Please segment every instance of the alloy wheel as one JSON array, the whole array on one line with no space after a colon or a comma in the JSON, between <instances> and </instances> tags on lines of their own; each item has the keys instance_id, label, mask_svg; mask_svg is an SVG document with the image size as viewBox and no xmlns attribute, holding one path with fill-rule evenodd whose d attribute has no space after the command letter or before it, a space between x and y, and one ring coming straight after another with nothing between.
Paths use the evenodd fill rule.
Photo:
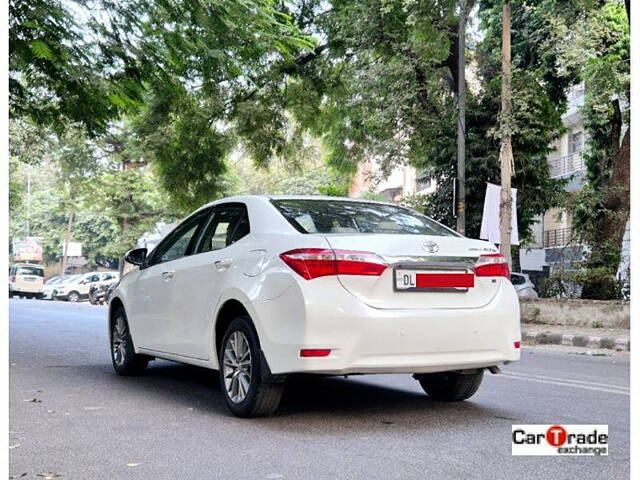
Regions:
<instances>
[{"instance_id":1,"label":"alloy wheel","mask_svg":"<svg viewBox=\"0 0 640 480\"><path fill-rule=\"evenodd\" d=\"M224 350L223 365L224 383L227 394L230 400L235 403L241 403L247 397L251 383L251 353L249 343L245 335L240 331L237 330L232 332L227 339Z\"/></svg>"},{"instance_id":2,"label":"alloy wheel","mask_svg":"<svg viewBox=\"0 0 640 480\"><path fill-rule=\"evenodd\" d=\"M119 316L114 323L112 331L112 353L114 361L119 367L124 363L126 355L126 349L127 331L126 322L123 317Z\"/></svg>"}]
</instances>

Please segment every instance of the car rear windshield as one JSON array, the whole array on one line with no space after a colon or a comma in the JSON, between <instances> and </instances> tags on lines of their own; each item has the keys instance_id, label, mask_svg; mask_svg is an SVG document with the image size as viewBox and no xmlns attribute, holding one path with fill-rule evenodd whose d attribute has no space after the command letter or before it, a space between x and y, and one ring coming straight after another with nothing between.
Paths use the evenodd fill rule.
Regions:
<instances>
[{"instance_id":1,"label":"car rear windshield","mask_svg":"<svg viewBox=\"0 0 640 480\"><path fill-rule=\"evenodd\" d=\"M446 236L460 236L455 232L425 216L414 211L400 206L367 202L332 200L300 199L279 199L271 201L274 205L287 220L299 231L303 233L361 233L384 234L408 234Z\"/></svg>"},{"instance_id":2,"label":"car rear windshield","mask_svg":"<svg viewBox=\"0 0 640 480\"><path fill-rule=\"evenodd\" d=\"M17 268L17 275L28 275L35 276L44 277L44 273L43 268L22 266Z\"/></svg>"}]
</instances>

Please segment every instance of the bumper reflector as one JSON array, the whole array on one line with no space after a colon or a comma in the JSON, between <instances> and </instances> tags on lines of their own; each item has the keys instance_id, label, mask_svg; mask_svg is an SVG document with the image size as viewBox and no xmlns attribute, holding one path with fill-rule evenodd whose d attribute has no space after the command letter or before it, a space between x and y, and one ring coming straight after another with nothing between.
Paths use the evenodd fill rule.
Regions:
<instances>
[{"instance_id":1,"label":"bumper reflector","mask_svg":"<svg viewBox=\"0 0 640 480\"><path fill-rule=\"evenodd\" d=\"M300 357L306 358L311 357L327 357L331 353L331 349L304 349L300 350Z\"/></svg>"}]
</instances>

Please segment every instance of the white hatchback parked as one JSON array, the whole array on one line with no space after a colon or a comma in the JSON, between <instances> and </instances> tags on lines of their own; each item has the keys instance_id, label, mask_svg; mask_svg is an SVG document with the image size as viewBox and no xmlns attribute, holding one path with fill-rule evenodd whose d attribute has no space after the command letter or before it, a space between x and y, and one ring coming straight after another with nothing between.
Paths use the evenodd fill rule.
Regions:
<instances>
[{"instance_id":1,"label":"white hatchback parked","mask_svg":"<svg viewBox=\"0 0 640 480\"><path fill-rule=\"evenodd\" d=\"M120 375L140 374L152 358L163 358L219 370L221 389L232 412L239 416L264 416L277 409L287 374L303 372L340 375L371 373L412 373L430 397L445 401L462 401L477 392L485 369L498 373L499 365L520 359L519 305L507 265L492 243L469 239L412 210L392 204L327 197L242 196L220 200L204 206L184 220L150 252L137 248L128 253L125 260L139 267L124 276L111 296L109 323L113 366Z\"/></svg>"}]
</instances>

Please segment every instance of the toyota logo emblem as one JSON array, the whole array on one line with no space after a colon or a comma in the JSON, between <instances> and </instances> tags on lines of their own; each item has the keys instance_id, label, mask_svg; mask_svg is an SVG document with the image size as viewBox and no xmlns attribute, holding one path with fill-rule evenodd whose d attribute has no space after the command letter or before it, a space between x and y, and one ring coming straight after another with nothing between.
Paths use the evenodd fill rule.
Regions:
<instances>
[{"instance_id":1,"label":"toyota logo emblem","mask_svg":"<svg viewBox=\"0 0 640 480\"><path fill-rule=\"evenodd\" d=\"M438 244L432 241L426 241L422 246L423 249L429 253L435 253L439 251L439 247Z\"/></svg>"}]
</instances>

